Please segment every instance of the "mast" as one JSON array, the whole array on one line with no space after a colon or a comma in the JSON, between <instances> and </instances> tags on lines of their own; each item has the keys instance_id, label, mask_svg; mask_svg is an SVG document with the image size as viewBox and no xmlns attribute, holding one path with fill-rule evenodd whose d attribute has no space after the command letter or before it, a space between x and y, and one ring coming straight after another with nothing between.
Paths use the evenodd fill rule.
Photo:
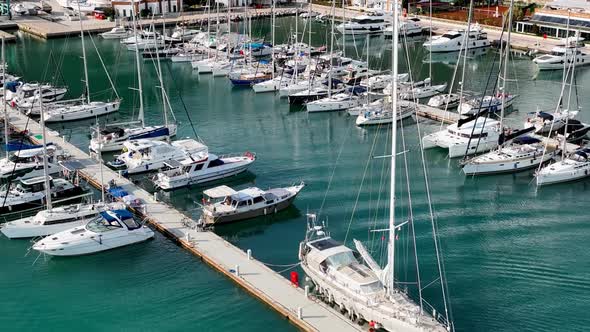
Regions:
<instances>
[{"instance_id":1,"label":"mast","mask_svg":"<svg viewBox=\"0 0 590 332\"><path fill-rule=\"evenodd\" d=\"M398 3L397 0L393 2L393 26L392 59L392 86L391 93L392 115L392 129L391 152L391 162L390 175L391 179L390 186L389 241L387 265L389 269L389 275L387 287L390 295L394 294L395 253L395 185L396 159L397 113L397 91L398 83L397 79L398 73L398 48L399 40Z\"/></svg>"},{"instance_id":2,"label":"mast","mask_svg":"<svg viewBox=\"0 0 590 332\"><path fill-rule=\"evenodd\" d=\"M333 54L334 34L335 12L335 0L333 0L332 3L332 12L331 33L330 54L330 63L329 76L328 93L328 97L331 97L332 91L332 83L333 61ZM310 21L310 32L311 30L311 19ZM311 8L311 1L310 3L310 10ZM311 51L310 54L311 56Z\"/></svg>"},{"instance_id":3,"label":"mast","mask_svg":"<svg viewBox=\"0 0 590 332\"><path fill-rule=\"evenodd\" d=\"M275 77L275 55L274 51L275 43L275 0L270 0L272 1L271 14L271 26L272 24L271 30L272 28L271 32L272 38L271 36L272 41L271 52L271 64L272 68L271 71L273 80Z\"/></svg>"},{"instance_id":4,"label":"mast","mask_svg":"<svg viewBox=\"0 0 590 332\"><path fill-rule=\"evenodd\" d=\"M295 54L294 58L295 68L294 75L295 73L294 81L295 85L298 81L298 74L299 76L298 69L299 48L298 35L298 29L299 11L299 7L296 7L295 24Z\"/></svg>"},{"instance_id":5,"label":"mast","mask_svg":"<svg viewBox=\"0 0 590 332\"><path fill-rule=\"evenodd\" d=\"M141 71L139 59L139 54L138 43L137 32L136 17L135 8L135 4L132 4L133 30L135 41L135 48L136 66L138 82L139 101L140 107L139 105L138 119L142 127L146 126L145 125L144 116L143 93L142 84ZM155 30L154 33L155 35Z\"/></svg>"},{"instance_id":6,"label":"mast","mask_svg":"<svg viewBox=\"0 0 590 332\"><path fill-rule=\"evenodd\" d=\"M344 27L342 30L342 39L343 43L342 50L343 57L347 56L346 55L346 42L345 44L346 38L346 33L345 35L346 30ZM343 23L346 23L346 0L342 0L342 19ZM332 37L333 39L334 32L332 28Z\"/></svg>"},{"instance_id":7,"label":"mast","mask_svg":"<svg viewBox=\"0 0 590 332\"><path fill-rule=\"evenodd\" d=\"M4 91L3 94L4 121L4 133L5 147L8 143L8 133L9 129L8 124L8 117L6 99L6 72L5 49L5 40L3 36L1 39L1 59L2 65L2 83ZM6 158L9 159L9 152L6 147Z\"/></svg>"},{"instance_id":8,"label":"mast","mask_svg":"<svg viewBox=\"0 0 590 332\"><path fill-rule=\"evenodd\" d=\"M505 91L506 85L506 81L508 69L508 64L510 53L511 30L513 9L514 0L510 0L510 4L508 16L507 27L508 32L507 35L507 41L505 46L504 55L504 65L502 77L502 85L500 88L501 98L501 102L500 125L501 134L503 137L503 125L505 109L505 103L506 95ZM500 145L499 150L502 150L502 145Z\"/></svg>"},{"instance_id":9,"label":"mast","mask_svg":"<svg viewBox=\"0 0 590 332\"><path fill-rule=\"evenodd\" d=\"M162 100L163 108L164 121L165 127L168 127L168 120L166 102L166 97L164 89L160 59L159 55L159 51L157 48L157 44L155 39L154 43L156 55L157 69ZM165 33L165 22L163 22L163 30ZM155 30L155 25L154 27L154 32Z\"/></svg>"},{"instance_id":10,"label":"mast","mask_svg":"<svg viewBox=\"0 0 590 332\"><path fill-rule=\"evenodd\" d=\"M432 42L432 32L433 27L432 22L432 0L430 0L429 3L429 25L430 23L429 32L429 37ZM428 76L431 80L432 82L432 43L429 43L429 76ZM408 10L410 5L408 1ZM409 14L409 9L408 11L408 16Z\"/></svg>"},{"instance_id":11,"label":"mast","mask_svg":"<svg viewBox=\"0 0 590 332\"><path fill-rule=\"evenodd\" d=\"M86 97L88 104L90 104L90 96L89 83L86 53L85 48L84 34L83 25L80 7L80 2L78 2L78 13L80 24L80 28L82 47L83 62L84 68L85 81Z\"/></svg>"},{"instance_id":12,"label":"mast","mask_svg":"<svg viewBox=\"0 0 590 332\"><path fill-rule=\"evenodd\" d=\"M39 86L39 93L40 99L39 97L40 115L40 124L42 128L42 133L43 155L43 163L45 183L46 199L46 207L49 211L52 207L51 195L51 191L48 170L47 172L48 167L46 141L46 130L44 116L43 105L43 101L41 97L41 89Z\"/></svg>"},{"instance_id":13,"label":"mast","mask_svg":"<svg viewBox=\"0 0 590 332\"><path fill-rule=\"evenodd\" d=\"M472 17L474 2L474 0L470 1L468 16L467 26L463 40L463 45L465 45L465 52L463 57L462 74L461 80L459 84L460 84L460 90L459 97L460 103L462 103L464 90L465 74L466 64L469 47L469 37L471 26ZM463 48L462 46L459 53L459 57Z\"/></svg>"}]
</instances>

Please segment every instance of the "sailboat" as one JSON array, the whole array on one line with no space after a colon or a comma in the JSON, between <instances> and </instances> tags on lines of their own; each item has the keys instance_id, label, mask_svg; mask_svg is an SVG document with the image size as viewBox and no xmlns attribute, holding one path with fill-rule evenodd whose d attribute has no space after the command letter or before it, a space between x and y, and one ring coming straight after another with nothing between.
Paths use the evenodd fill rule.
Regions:
<instances>
[{"instance_id":1,"label":"sailboat","mask_svg":"<svg viewBox=\"0 0 590 332\"><path fill-rule=\"evenodd\" d=\"M80 23L80 28L82 45L83 63L84 68L85 90L86 100L80 104L68 105L64 105L60 107L43 110L41 111L45 113L45 122L57 122L70 121L91 118L119 111L120 101L118 98L113 101L91 101L88 72L88 68L84 38L84 32L81 14L79 11Z\"/></svg>"},{"instance_id":2,"label":"sailboat","mask_svg":"<svg viewBox=\"0 0 590 332\"><path fill-rule=\"evenodd\" d=\"M392 146L391 150L389 224L387 229L381 230L388 233L387 252L387 263L384 268L378 264L360 241L354 240L359 256L353 250L333 239L328 232L324 223L318 223L316 214L308 214L308 224L306 236L299 246L299 257L302 268L313 285L314 289L326 302L337 307L342 312L347 312L349 317L355 322L368 322L372 328L382 328L389 331L452 331L453 325L449 318L444 277L439 259L439 270L445 308L444 314L439 314L423 300L419 277L418 275L419 303L415 302L406 292L402 290L395 277L395 268L396 234L401 227L413 225L411 220L396 224L395 207L396 156L397 125L392 127ZM394 5L394 31L399 31L397 1ZM397 52L393 52L393 76L398 75ZM396 122L397 95L392 94L392 113ZM398 48L398 33L393 33L393 51ZM396 91L398 82L393 80L393 91ZM438 256L438 242L435 241Z\"/></svg>"},{"instance_id":3,"label":"sailboat","mask_svg":"<svg viewBox=\"0 0 590 332\"><path fill-rule=\"evenodd\" d=\"M499 145L497 149L466 161L463 165L462 170L467 175L474 175L500 173L511 173L536 168L540 165L552 159L558 154L559 150L556 146L551 146L545 149L546 144L537 138L528 136L520 136L526 133L532 132L535 128L529 128L506 134L502 133L499 139ZM511 0L508 14L507 33L507 39L504 50L504 55L502 81L502 85L499 90L505 92L506 82L506 76L508 72L508 64L510 53L510 44L513 7L513 0ZM500 107L500 127L503 127L504 116L508 103L509 96L502 93Z\"/></svg>"},{"instance_id":4,"label":"sailboat","mask_svg":"<svg viewBox=\"0 0 590 332\"><path fill-rule=\"evenodd\" d=\"M97 126L94 129L90 143L89 149L97 153L104 152L120 151L124 147L124 143L130 140L135 140L144 139L157 141L160 140L167 140L176 135L177 129L177 125L173 123L168 123L167 110L168 106L173 117L174 115L164 88L160 60L156 62L163 106L164 121L164 125L158 125L146 126L144 117L143 90L141 71L141 66L139 60L139 50L135 49L135 53L139 98L139 109L138 116L139 126L131 126L111 125L104 128ZM135 17L133 14L133 33L137 39L137 31L135 21Z\"/></svg>"}]
</instances>

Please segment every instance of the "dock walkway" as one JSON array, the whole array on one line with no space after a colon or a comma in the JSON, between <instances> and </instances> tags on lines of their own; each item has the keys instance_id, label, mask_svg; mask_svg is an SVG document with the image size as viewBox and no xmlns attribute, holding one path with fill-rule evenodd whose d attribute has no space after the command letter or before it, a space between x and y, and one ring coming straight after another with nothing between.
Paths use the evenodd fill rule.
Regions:
<instances>
[{"instance_id":1,"label":"dock walkway","mask_svg":"<svg viewBox=\"0 0 590 332\"><path fill-rule=\"evenodd\" d=\"M84 152L64 140L55 133L47 130L47 140L59 145L70 153L73 159L84 166L78 171L80 176L97 188L101 188L101 183L105 184L113 180L127 192L144 201L145 211L135 211L158 230L235 282L256 297L274 309L281 315L303 330L308 331L361 331L361 327L356 325L322 302L306 297L303 289L294 286L285 278L259 261L248 256L248 254L212 232L196 230L194 221L168 204L155 200L153 195L142 189L105 166L101 167L99 163ZM42 130L40 125L19 112L11 110L8 115L10 126L20 131L28 129L35 143L40 143Z\"/></svg>"}]
</instances>

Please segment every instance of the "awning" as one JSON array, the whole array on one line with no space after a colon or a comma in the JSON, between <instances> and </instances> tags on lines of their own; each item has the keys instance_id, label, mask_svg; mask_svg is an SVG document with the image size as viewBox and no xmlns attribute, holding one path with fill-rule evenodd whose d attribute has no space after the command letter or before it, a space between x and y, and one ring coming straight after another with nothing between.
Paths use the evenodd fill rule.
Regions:
<instances>
[{"instance_id":1,"label":"awning","mask_svg":"<svg viewBox=\"0 0 590 332\"><path fill-rule=\"evenodd\" d=\"M220 186L216 187L203 191L203 194L209 197L214 199L221 198L229 196L231 196L237 193L235 190L225 185Z\"/></svg>"}]
</instances>

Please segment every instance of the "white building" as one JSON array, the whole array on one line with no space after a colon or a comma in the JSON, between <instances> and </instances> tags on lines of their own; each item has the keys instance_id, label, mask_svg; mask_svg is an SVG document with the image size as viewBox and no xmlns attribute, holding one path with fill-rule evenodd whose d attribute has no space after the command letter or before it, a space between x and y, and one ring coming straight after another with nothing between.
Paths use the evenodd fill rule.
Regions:
<instances>
[{"instance_id":1,"label":"white building","mask_svg":"<svg viewBox=\"0 0 590 332\"><path fill-rule=\"evenodd\" d=\"M132 17L132 9L131 4L134 4L137 15L139 15L142 10L145 9L151 10L151 14L160 15L170 13L176 13L182 10L183 0L116 0L112 1L112 5L115 12L119 17Z\"/></svg>"},{"instance_id":2,"label":"white building","mask_svg":"<svg viewBox=\"0 0 590 332\"><path fill-rule=\"evenodd\" d=\"M578 31L587 40L590 36L590 1L584 0L556 0L547 3L542 9L537 9L531 18L516 23L516 32L545 34L551 37L562 38L566 37L568 24L569 21L569 35L573 35Z\"/></svg>"}]
</instances>

